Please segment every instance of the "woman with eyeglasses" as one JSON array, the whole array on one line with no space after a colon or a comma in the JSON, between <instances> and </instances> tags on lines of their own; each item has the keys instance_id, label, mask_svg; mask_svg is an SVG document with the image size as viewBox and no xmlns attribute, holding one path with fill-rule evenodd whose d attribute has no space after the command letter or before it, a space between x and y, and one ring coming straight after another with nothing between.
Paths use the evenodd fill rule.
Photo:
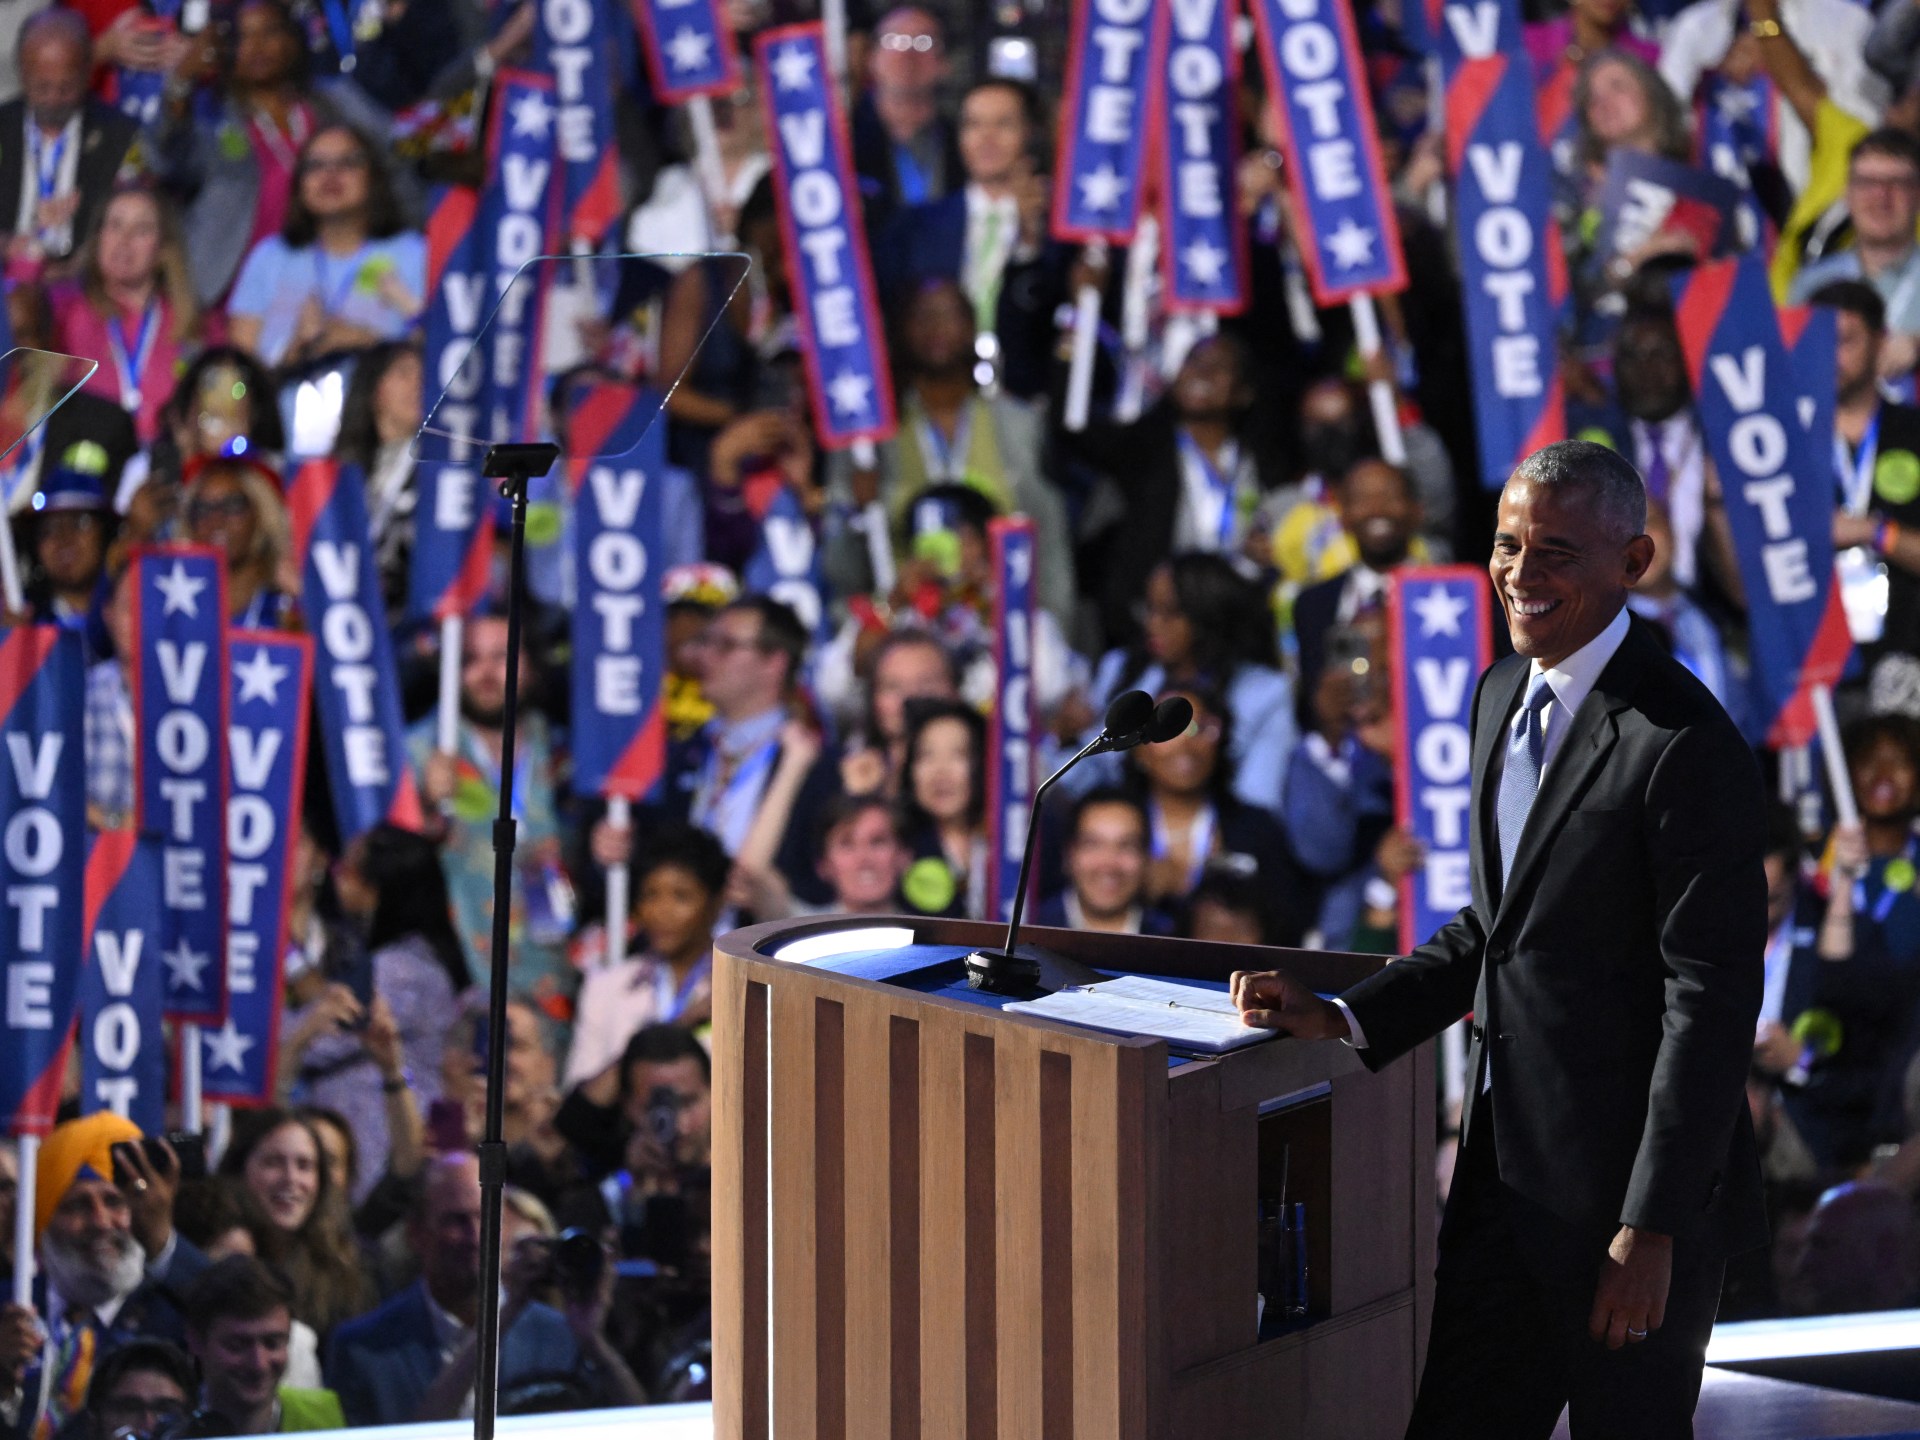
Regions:
<instances>
[{"instance_id":1,"label":"woman with eyeglasses","mask_svg":"<svg viewBox=\"0 0 1920 1440\"><path fill-rule=\"evenodd\" d=\"M335 123L318 128L300 149L294 187L280 232L257 243L243 264L229 303L231 338L271 367L293 367L401 337L424 306L426 251L424 236L408 228L386 170L372 143L351 126Z\"/></svg>"},{"instance_id":2,"label":"woman with eyeglasses","mask_svg":"<svg viewBox=\"0 0 1920 1440\"><path fill-rule=\"evenodd\" d=\"M99 366L86 382L85 391L119 405L133 418L139 443L147 446L161 433L163 412L181 367L198 334L199 309L192 291L178 219L169 201L154 189L130 186L113 192L103 209L100 225L82 246L78 285L57 290L52 297L59 350L96 361Z\"/></svg>"},{"instance_id":3,"label":"woman with eyeglasses","mask_svg":"<svg viewBox=\"0 0 1920 1440\"><path fill-rule=\"evenodd\" d=\"M189 197L185 223L193 290L201 306L215 306L225 298L250 250L281 232L294 196L299 153L322 127L343 120L376 130L381 118L353 86L337 86L324 96L313 89L308 72L308 47L298 21L282 0L246 0L234 11L230 47L222 55L219 31L209 26L174 75L155 135L153 166L170 191ZM199 115L195 83L204 77L224 82L220 114L212 125Z\"/></svg>"},{"instance_id":4,"label":"woman with eyeglasses","mask_svg":"<svg viewBox=\"0 0 1920 1440\"><path fill-rule=\"evenodd\" d=\"M274 472L263 463L242 457L202 460L189 465L184 488L183 513L187 540L211 547L226 555L228 613L233 627L247 629L287 629L295 611L293 597L281 582L282 567L288 557L289 521Z\"/></svg>"},{"instance_id":5,"label":"woman with eyeglasses","mask_svg":"<svg viewBox=\"0 0 1920 1440\"><path fill-rule=\"evenodd\" d=\"M1193 705L1194 719L1185 732L1169 741L1135 748L1125 756L1129 785L1141 800L1149 820L1149 857L1144 900L1183 918L1187 900L1211 868L1258 879L1275 899L1276 914L1301 910L1303 885L1288 857L1284 834L1269 812L1242 802L1235 794L1231 745L1233 721L1222 699L1205 685L1187 684L1158 691L1159 699L1180 695Z\"/></svg>"},{"instance_id":6,"label":"woman with eyeglasses","mask_svg":"<svg viewBox=\"0 0 1920 1440\"><path fill-rule=\"evenodd\" d=\"M1196 685L1220 696L1223 712L1231 721L1229 750L1233 794L1246 804L1270 813L1277 811L1296 730L1291 682L1277 667L1274 622L1263 590L1220 554L1192 551L1177 554L1150 573L1139 610L1142 638L1135 648L1111 650L1098 664L1083 713L1089 727L1073 742L1076 748L1098 733L1099 717L1113 697L1132 688L1159 693ZM1097 784L1119 783L1118 757L1101 757L1076 769L1063 784L1080 794Z\"/></svg>"}]
</instances>

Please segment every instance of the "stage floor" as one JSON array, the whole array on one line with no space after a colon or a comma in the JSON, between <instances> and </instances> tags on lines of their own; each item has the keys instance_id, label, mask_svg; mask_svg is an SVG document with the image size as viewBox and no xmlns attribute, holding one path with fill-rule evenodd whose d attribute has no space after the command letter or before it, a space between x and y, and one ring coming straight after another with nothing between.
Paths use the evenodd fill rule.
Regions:
<instances>
[{"instance_id":1,"label":"stage floor","mask_svg":"<svg viewBox=\"0 0 1920 1440\"><path fill-rule=\"evenodd\" d=\"M1695 1440L1833 1440L1837 1437L1920 1435L1920 1405L1782 1381L1708 1367L1695 1420ZM1569 1433L1564 1414L1554 1440L1565 1440Z\"/></svg>"},{"instance_id":2,"label":"stage floor","mask_svg":"<svg viewBox=\"0 0 1920 1440\"><path fill-rule=\"evenodd\" d=\"M1920 1435L1920 1405L1708 1368L1696 1420L1696 1440L1836 1440L1840 1437ZM713 1440L711 1407L703 1404L502 1419L500 1437L544 1435L567 1440ZM346 1433L367 1440L464 1440L472 1434L470 1421L369 1429ZM1569 1434L1563 1416L1555 1440Z\"/></svg>"}]
</instances>

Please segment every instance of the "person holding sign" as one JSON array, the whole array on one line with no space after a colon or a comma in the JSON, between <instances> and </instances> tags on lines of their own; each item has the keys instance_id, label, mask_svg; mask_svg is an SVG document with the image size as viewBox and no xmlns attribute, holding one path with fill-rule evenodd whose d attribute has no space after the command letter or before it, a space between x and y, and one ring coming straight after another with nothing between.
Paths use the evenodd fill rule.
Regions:
<instances>
[{"instance_id":1,"label":"person holding sign","mask_svg":"<svg viewBox=\"0 0 1920 1440\"><path fill-rule=\"evenodd\" d=\"M1471 819L1473 900L1423 946L1335 998L1322 997L1282 972L1235 973L1231 988L1247 1022L1311 1039L1344 1039L1376 1070L1474 1012L1462 1151L1441 1232L1432 1335L1409 1436L1548 1437L1568 1404L1575 1434L1688 1436L1727 1258L1766 1241L1764 1199L1745 1087L1763 986L1766 913L1764 793L1751 751L1719 705L1624 607L1652 558L1640 475L1614 451L1586 441L1551 444L1520 462L1501 495L1490 570L1516 652L1483 676L1474 703Z\"/></svg>"},{"instance_id":2,"label":"person holding sign","mask_svg":"<svg viewBox=\"0 0 1920 1440\"><path fill-rule=\"evenodd\" d=\"M186 1322L177 1297L207 1266L206 1258L173 1229L172 1208L180 1180L180 1161L164 1141L144 1140L138 1127L107 1110L59 1125L46 1139L40 1150L36 1193L17 1202L34 1206L38 1256L45 1282L38 1293L39 1315L19 1305L0 1306L0 1438L24 1440L44 1421L49 1434L79 1407L95 1365L114 1349L136 1339L183 1340Z\"/></svg>"}]
</instances>

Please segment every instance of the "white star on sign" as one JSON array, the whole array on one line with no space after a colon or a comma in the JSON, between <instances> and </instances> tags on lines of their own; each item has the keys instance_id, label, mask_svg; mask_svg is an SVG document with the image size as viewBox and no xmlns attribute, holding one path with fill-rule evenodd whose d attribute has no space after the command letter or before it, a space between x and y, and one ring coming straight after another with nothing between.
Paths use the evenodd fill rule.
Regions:
<instances>
[{"instance_id":1,"label":"white star on sign","mask_svg":"<svg viewBox=\"0 0 1920 1440\"><path fill-rule=\"evenodd\" d=\"M207 587L208 581L188 576L181 561L176 560L170 572L156 577L153 585L164 597L163 616L181 612L197 619L197 595Z\"/></svg>"},{"instance_id":2,"label":"white star on sign","mask_svg":"<svg viewBox=\"0 0 1920 1440\"><path fill-rule=\"evenodd\" d=\"M549 133L554 109L539 91L532 91L515 100L511 108L513 133L517 136L543 140Z\"/></svg>"},{"instance_id":3,"label":"white star on sign","mask_svg":"<svg viewBox=\"0 0 1920 1440\"><path fill-rule=\"evenodd\" d=\"M1469 601L1442 586L1436 586L1414 601L1411 608L1419 615L1422 637L1429 637L1442 634L1456 637L1460 635L1460 619L1469 607Z\"/></svg>"},{"instance_id":4,"label":"white star on sign","mask_svg":"<svg viewBox=\"0 0 1920 1440\"><path fill-rule=\"evenodd\" d=\"M233 665L233 673L240 684L239 702L243 703L252 700L262 700L277 705L277 685L288 675L288 667L274 664L263 647L256 649L251 661Z\"/></svg>"},{"instance_id":5,"label":"white star on sign","mask_svg":"<svg viewBox=\"0 0 1920 1440\"><path fill-rule=\"evenodd\" d=\"M830 399L836 411L843 414L862 414L869 408L869 397L872 386L871 379L851 371L842 371L829 382L827 387Z\"/></svg>"},{"instance_id":6,"label":"white star on sign","mask_svg":"<svg viewBox=\"0 0 1920 1440\"><path fill-rule=\"evenodd\" d=\"M211 960L210 956L193 951L183 936L174 951L162 953L162 961L170 972L170 983L174 989L199 991L204 989L201 977Z\"/></svg>"},{"instance_id":7,"label":"white star on sign","mask_svg":"<svg viewBox=\"0 0 1920 1440\"><path fill-rule=\"evenodd\" d=\"M224 1068L244 1074L246 1052L257 1043L253 1037L240 1034L231 1018L218 1030L202 1032L208 1071Z\"/></svg>"},{"instance_id":8,"label":"white star on sign","mask_svg":"<svg viewBox=\"0 0 1920 1440\"><path fill-rule=\"evenodd\" d=\"M664 47L675 71L698 71L708 66L712 38L684 25L668 41Z\"/></svg>"},{"instance_id":9,"label":"white star on sign","mask_svg":"<svg viewBox=\"0 0 1920 1440\"><path fill-rule=\"evenodd\" d=\"M1180 252L1180 260L1197 284L1213 287L1221 282L1228 253L1214 245L1202 235Z\"/></svg>"},{"instance_id":10,"label":"white star on sign","mask_svg":"<svg viewBox=\"0 0 1920 1440\"><path fill-rule=\"evenodd\" d=\"M1083 206L1090 211L1101 212L1117 208L1120 198L1127 191L1127 181L1109 164L1103 163L1100 168L1078 179Z\"/></svg>"},{"instance_id":11,"label":"white star on sign","mask_svg":"<svg viewBox=\"0 0 1920 1440\"><path fill-rule=\"evenodd\" d=\"M815 58L811 51L799 44L789 44L775 53L771 65L778 89L782 91L806 89L813 85Z\"/></svg>"},{"instance_id":12,"label":"white star on sign","mask_svg":"<svg viewBox=\"0 0 1920 1440\"><path fill-rule=\"evenodd\" d=\"M1356 225L1351 217L1345 217L1336 229L1324 238L1322 243L1331 254L1336 265L1344 271L1371 263L1374 255L1375 233L1373 229Z\"/></svg>"},{"instance_id":13,"label":"white star on sign","mask_svg":"<svg viewBox=\"0 0 1920 1440\"><path fill-rule=\"evenodd\" d=\"M1727 121L1736 122L1750 118L1756 107L1756 97L1749 89L1726 86L1720 89L1715 100L1716 108Z\"/></svg>"}]
</instances>

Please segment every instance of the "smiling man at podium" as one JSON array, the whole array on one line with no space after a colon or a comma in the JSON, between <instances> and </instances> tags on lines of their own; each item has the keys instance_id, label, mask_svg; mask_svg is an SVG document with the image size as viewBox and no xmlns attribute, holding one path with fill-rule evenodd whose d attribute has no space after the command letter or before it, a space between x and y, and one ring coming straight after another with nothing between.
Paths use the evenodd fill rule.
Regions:
<instances>
[{"instance_id":1,"label":"smiling man at podium","mask_svg":"<svg viewBox=\"0 0 1920 1440\"><path fill-rule=\"evenodd\" d=\"M1331 1000L1278 972L1235 974L1232 989L1247 1022L1311 1038L1346 1038L1376 1070L1473 1011L1463 1149L1440 1236L1432 1335L1408 1437L1548 1437L1566 1405L1575 1437L1688 1437L1726 1258L1766 1240L1761 1182L1743 1088L1762 989L1766 923L1762 786L1751 752L1719 705L1623 605L1652 558L1641 477L1606 447L1567 441L1534 453L1515 470L1500 499L1491 571L1517 653L1486 672L1475 697L1471 834L1473 901L1425 945Z\"/></svg>"}]
</instances>

